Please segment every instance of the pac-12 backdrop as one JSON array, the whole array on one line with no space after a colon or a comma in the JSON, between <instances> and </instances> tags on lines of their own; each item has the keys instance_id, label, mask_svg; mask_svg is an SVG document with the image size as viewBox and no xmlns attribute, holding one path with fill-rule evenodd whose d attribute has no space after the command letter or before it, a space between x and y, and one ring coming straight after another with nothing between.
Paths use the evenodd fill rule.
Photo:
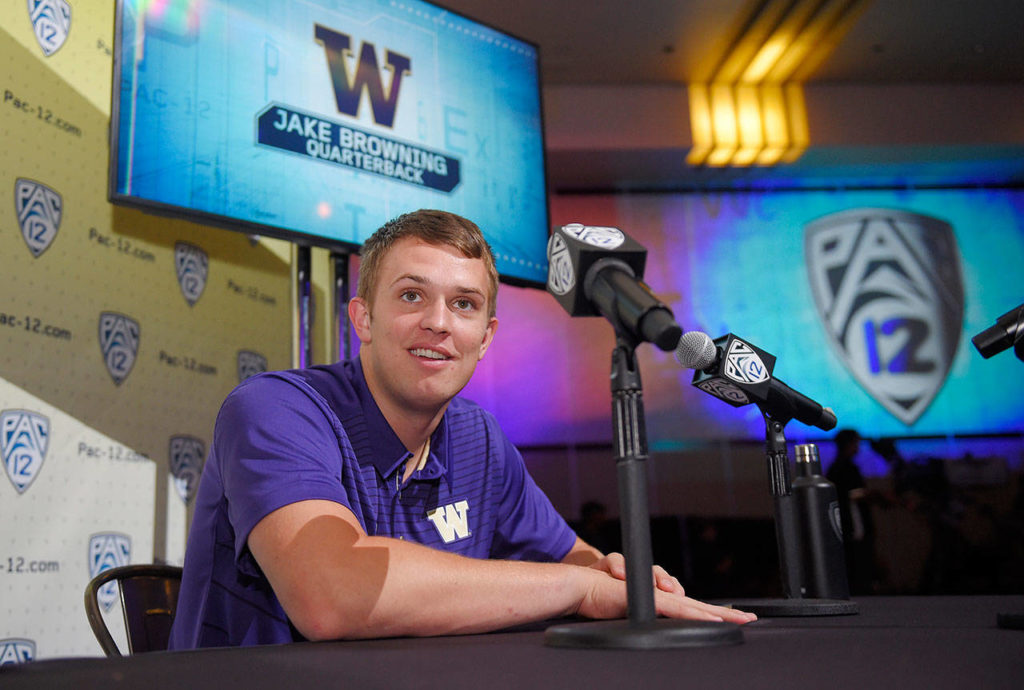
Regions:
<instances>
[{"instance_id":1,"label":"pac-12 backdrop","mask_svg":"<svg viewBox=\"0 0 1024 690\"><path fill-rule=\"evenodd\" d=\"M110 205L107 200L113 6L104 0L0 0L0 60L6 67L0 98L0 410L0 665L45 657L101 654L81 604L86 583L99 572L122 564L183 560L188 514L219 404L240 379L266 369L287 368L291 359L291 289L288 245L278 240L260 240ZM114 588L106 588L100 604L115 624L121 611Z\"/></svg>"},{"instance_id":2,"label":"pac-12 backdrop","mask_svg":"<svg viewBox=\"0 0 1024 690\"><path fill-rule=\"evenodd\" d=\"M1007 433L1024 431L1023 365L1010 351L984 361L969 339L1024 300L1020 269L1024 262L1024 191L993 189L944 189L940 190L759 192L554 198L552 208L554 222L617 226L649 249L646 282L670 306L684 330L700 329L715 337L732 331L778 357L774 375L835 411L841 426L853 426L869 437ZM569 320L550 296L513 296L498 308L522 310L524 316L500 325L492 361L465 392L498 409L519 444L543 444L610 440L608 377L612 338L610 326L600 318ZM690 386L693 372L681 369L671 356L645 344L640 348L649 436L653 448L674 448L694 440L764 439L764 423L754 405L735 409ZM823 433L792 422L786 430L790 438L820 438Z\"/></svg>"}]
</instances>

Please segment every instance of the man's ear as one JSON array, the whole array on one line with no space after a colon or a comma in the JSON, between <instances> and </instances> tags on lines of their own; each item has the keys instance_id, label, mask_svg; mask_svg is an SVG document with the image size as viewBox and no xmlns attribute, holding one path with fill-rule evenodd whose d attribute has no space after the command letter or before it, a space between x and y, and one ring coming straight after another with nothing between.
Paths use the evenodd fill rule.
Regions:
<instances>
[{"instance_id":1,"label":"man's ear","mask_svg":"<svg viewBox=\"0 0 1024 690\"><path fill-rule=\"evenodd\" d=\"M355 297L349 301L348 310L349 320L362 344L366 344L371 342L370 324L371 318L369 309L363 298Z\"/></svg>"},{"instance_id":2,"label":"man's ear","mask_svg":"<svg viewBox=\"0 0 1024 690\"><path fill-rule=\"evenodd\" d=\"M493 340L498 324L498 319L495 317L490 317L479 352L478 361L482 360L483 357Z\"/></svg>"}]
</instances>

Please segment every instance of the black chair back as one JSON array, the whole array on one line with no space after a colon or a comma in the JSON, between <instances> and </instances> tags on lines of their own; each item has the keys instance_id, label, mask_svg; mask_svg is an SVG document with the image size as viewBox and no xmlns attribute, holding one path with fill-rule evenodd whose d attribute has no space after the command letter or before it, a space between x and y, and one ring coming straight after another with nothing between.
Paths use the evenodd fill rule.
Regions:
<instances>
[{"instance_id":1,"label":"black chair back","mask_svg":"<svg viewBox=\"0 0 1024 690\"><path fill-rule=\"evenodd\" d=\"M182 570L179 566L155 565L131 565L111 568L100 573L87 584L85 595L85 608L90 625L105 654L109 657L123 656L103 619L99 602L99 589L109 582L117 582L123 611L129 654L134 654L167 649L171 626L174 617L180 586Z\"/></svg>"}]
</instances>

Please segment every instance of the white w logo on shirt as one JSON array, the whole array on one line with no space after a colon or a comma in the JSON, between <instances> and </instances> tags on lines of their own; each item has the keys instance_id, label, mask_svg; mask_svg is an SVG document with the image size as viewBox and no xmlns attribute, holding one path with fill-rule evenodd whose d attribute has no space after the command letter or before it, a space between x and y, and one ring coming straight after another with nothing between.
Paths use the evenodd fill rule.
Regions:
<instances>
[{"instance_id":1,"label":"white w logo on shirt","mask_svg":"<svg viewBox=\"0 0 1024 690\"><path fill-rule=\"evenodd\" d=\"M427 517L431 520L445 543L451 543L457 539L463 539L470 535L467 517L468 509L468 503L465 499L456 503L438 507L427 513Z\"/></svg>"}]
</instances>

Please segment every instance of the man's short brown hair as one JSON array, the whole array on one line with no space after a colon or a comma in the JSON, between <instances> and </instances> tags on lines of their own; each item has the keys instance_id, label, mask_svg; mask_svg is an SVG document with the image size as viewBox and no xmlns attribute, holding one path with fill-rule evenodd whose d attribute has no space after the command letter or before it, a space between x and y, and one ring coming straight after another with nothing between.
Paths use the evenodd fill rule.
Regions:
<instances>
[{"instance_id":1,"label":"man's short brown hair","mask_svg":"<svg viewBox=\"0 0 1024 690\"><path fill-rule=\"evenodd\" d=\"M471 221L455 214L438 210L422 209L401 215L383 225L362 245L357 290L357 295L372 308L372 299L383 258L397 241L406 237L414 237L432 245L450 246L458 250L464 257L484 260L489 282L488 309L489 318L495 315L498 284L498 276L492 251L477 225Z\"/></svg>"}]
</instances>

